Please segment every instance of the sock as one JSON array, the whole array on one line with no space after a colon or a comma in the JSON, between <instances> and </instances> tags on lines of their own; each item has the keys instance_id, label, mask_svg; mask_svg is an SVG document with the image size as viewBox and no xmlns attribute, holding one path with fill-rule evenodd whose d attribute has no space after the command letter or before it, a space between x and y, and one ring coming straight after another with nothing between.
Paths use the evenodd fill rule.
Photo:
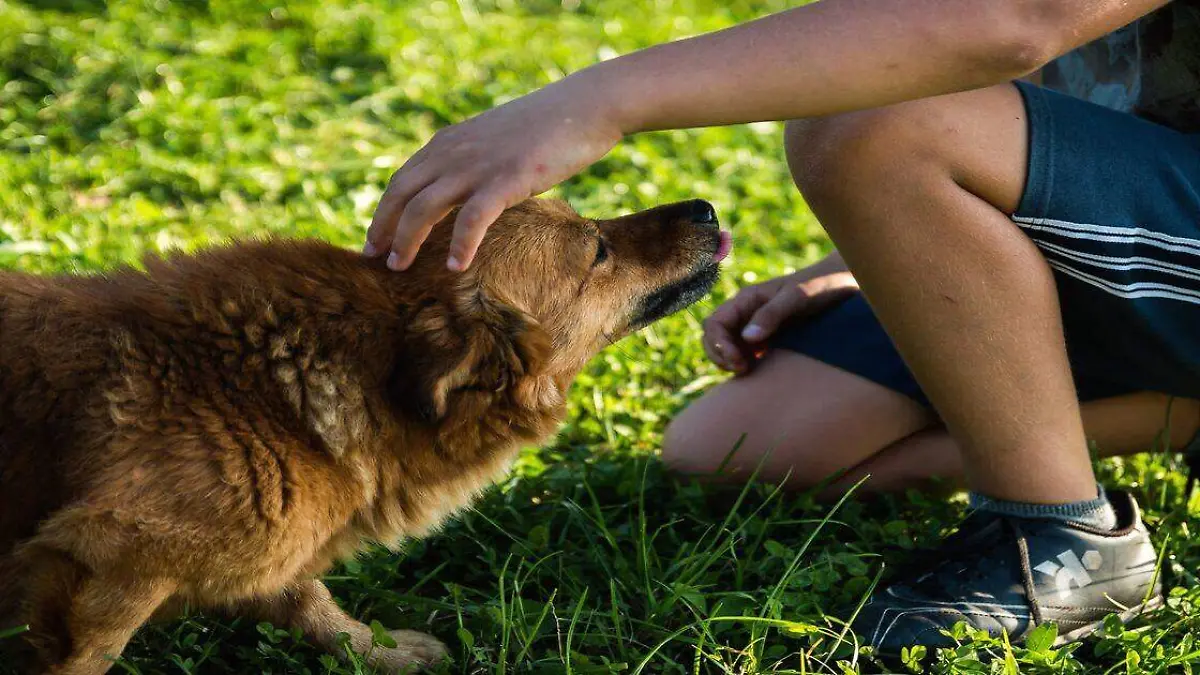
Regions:
<instances>
[{"instance_id":1,"label":"sock","mask_svg":"<svg viewBox=\"0 0 1200 675\"><path fill-rule=\"evenodd\" d=\"M1102 530L1114 530L1117 525L1117 516L1102 487L1097 485L1098 495L1096 499L1062 504L1040 504L1000 500L971 492L969 496L969 504L972 509L1003 515L1027 518L1047 519L1083 525Z\"/></svg>"}]
</instances>

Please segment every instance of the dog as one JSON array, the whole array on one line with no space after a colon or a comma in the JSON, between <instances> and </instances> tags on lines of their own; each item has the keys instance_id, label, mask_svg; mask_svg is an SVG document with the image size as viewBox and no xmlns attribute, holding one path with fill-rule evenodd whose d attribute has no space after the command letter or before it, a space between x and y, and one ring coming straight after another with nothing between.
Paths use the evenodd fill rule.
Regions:
<instances>
[{"instance_id":1,"label":"dog","mask_svg":"<svg viewBox=\"0 0 1200 675\"><path fill-rule=\"evenodd\" d=\"M560 201L531 199L505 211L486 236L473 267L460 274L445 269L451 226L437 226L411 269L392 273L379 261L309 239L244 242L146 262L142 271L126 268L101 276L37 276L0 271L0 628L28 624L21 647L29 672L74 675L104 674L140 626L190 606L298 629L313 643L337 654L339 632L376 667L388 672L441 661L447 650L436 638L414 631L391 631L396 647L372 647L372 630L340 609L318 576L373 541L387 544L426 535L506 471L521 446L547 438L563 419L567 387L586 362L608 344L707 295L730 245L710 205L697 199L609 220L588 220Z\"/></svg>"}]
</instances>

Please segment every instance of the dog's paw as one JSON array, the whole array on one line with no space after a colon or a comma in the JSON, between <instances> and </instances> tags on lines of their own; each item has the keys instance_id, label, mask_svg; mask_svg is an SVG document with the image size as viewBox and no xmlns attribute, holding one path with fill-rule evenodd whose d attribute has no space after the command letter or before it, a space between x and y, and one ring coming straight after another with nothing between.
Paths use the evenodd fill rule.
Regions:
<instances>
[{"instance_id":1,"label":"dog's paw","mask_svg":"<svg viewBox=\"0 0 1200 675\"><path fill-rule=\"evenodd\" d=\"M372 665L392 673L413 673L418 671L420 666L429 666L437 664L446 659L448 651L445 645L437 639L427 634L410 630L394 630L387 633L397 643L395 648L376 647L371 655Z\"/></svg>"}]
</instances>

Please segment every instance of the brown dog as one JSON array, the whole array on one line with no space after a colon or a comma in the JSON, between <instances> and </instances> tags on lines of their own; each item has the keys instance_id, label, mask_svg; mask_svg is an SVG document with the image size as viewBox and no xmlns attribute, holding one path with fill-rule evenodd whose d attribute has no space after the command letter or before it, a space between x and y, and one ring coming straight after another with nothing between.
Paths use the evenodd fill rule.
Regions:
<instances>
[{"instance_id":1,"label":"brown dog","mask_svg":"<svg viewBox=\"0 0 1200 675\"><path fill-rule=\"evenodd\" d=\"M299 628L313 642L336 652L336 634L346 632L358 652L370 650L371 630L339 609L317 576L370 540L386 543L425 534L504 471L521 445L545 438L563 417L565 389L584 363L611 341L701 298L713 284L728 244L707 202L684 202L609 221L587 221L560 201L530 200L507 211L490 231L470 272L455 275L444 268L451 227L437 227L415 266L403 274L323 243L290 241L242 244L148 263L146 273L125 270L101 277L42 277L0 272L0 628L28 623L34 673L103 674L141 624L184 603ZM396 648L371 651L374 664L392 670L442 659L444 645L426 634L395 631Z\"/></svg>"}]
</instances>

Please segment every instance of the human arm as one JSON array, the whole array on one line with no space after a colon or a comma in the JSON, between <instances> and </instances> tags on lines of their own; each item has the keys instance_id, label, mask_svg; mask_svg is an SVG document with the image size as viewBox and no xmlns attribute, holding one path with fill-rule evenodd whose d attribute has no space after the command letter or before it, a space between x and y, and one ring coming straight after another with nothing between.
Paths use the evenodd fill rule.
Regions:
<instances>
[{"instance_id":1,"label":"human arm","mask_svg":"<svg viewBox=\"0 0 1200 675\"><path fill-rule=\"evenodd\" d=\"M606 154L624 135L650 130L815 117L996 84L1026 75L1063 53L1103 35L1166 3L1162 0L825 0L720 31L647 49L592 66L533 93L441 131L396 173L375 212L365 251L369 255L393 254L388 263L397 270L408 267L432 226L461 204L455 220L451 269L466 269L487 228L502 210L571 176Z\"/></svg>"}]
</instances>

